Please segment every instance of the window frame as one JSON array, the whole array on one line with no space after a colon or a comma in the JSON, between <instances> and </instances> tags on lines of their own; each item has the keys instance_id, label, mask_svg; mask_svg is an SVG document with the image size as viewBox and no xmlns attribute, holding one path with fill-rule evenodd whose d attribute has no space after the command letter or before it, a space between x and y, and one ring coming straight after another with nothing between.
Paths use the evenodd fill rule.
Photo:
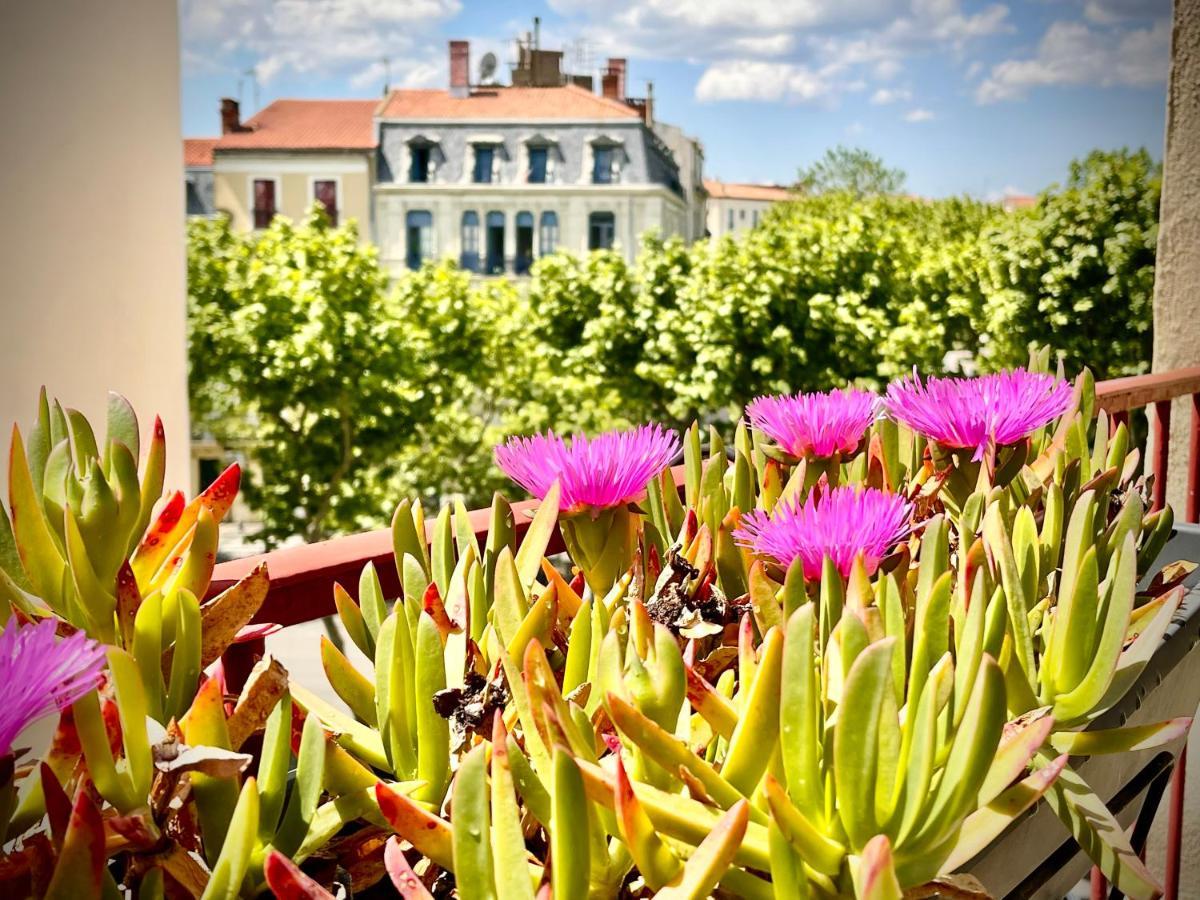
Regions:
<instances>
[{"instance_id":1,"label":"window frame","mask_svg":"<svg viewBox=\"0 0 1200 900\"><path fill-rule=\"evenodd\" d=\"M247 176L248 190L248 198L247 209L251 230L257 231L267 228L275 216L280 214L282 203L282 177L278 175L258 175L252 174ZM267 220L265 225L259 225L258 209L256 205L256 183L261 182L273 182L274 186L273 195L274 208L271 217Z\"/></svg>"},{"instance_id":2,"label":"window frame","mask_svg":"<svg viewBox=\"0 0 1200 900\"><path fill-rule=\"evenodd\" d=\"M526 149L528 164L526 168L526 182L532 184L548 184L550 169L550 145L546 143L536 143L528 145ZM533 176L534 172L534 154L540 154L542 162L541 169L541 178L536 180Z\"/></svg>"},{"instance_id":3,"label":"window frame","mask_svg":"<svg viewBox=\"0 0 1200 900\"><path fill-rule=\"evenodd\" d=\"M418 270L425 262L433 259L435 255L434 242L434 218L432 210L426 209L410 209L405 211L405 264L411 270ZM424 227L428 229L427 254L421 252L420 242L418 246L418 253L414 258L412 243L412 232L414 227L420 229ZM423 214L428 217L428 223L424 226L412 224L412 216ZM415 259L416 265L412 265Z\"/></svg>"},{"instance_id":4,"label":"window frame","mask_svg":"<svg viewBox=\"0 0 1200 900\"><path fill-rule=\"evenodd\" d=\"M467 271L478 273L481 268L480 243L481 227L481 219L477 209L464 210L460 218L460 267ZM468 228L472 228L473 240L469 243L473 244L473 250L468 247ZM467 220L469 216L473 218L474 222L469 225Z\"/></svg>"},{"instance_id":5,"label":"window frame","mask_svg":"<svg viewBox=\"0 0 1200 900\"><path fill-rule=\"evenodd\" d=\"M333 182L335 203L332 212L327 210L331 223L334 227L338 227L341 210L342 186L341 175L313 175L308 178L308 187L309 203L317 203L316 185L321 182Z\"/></svg>"},{"instance_id":6,"label":"window frame","mask_svg":"<svg viewBox=\"0 0 1200 900\"><path fill-rule=\"evenodd\" d=\"M432 157L432 151L436 145L432 142L427 140L413 140L408 143L409 160L407 183L414 184L426 184L431 183ZM417 151L421 151L425 155L423 177L415 180L414 175L417 158Z\"/></svg>"},{"instance_id":7,"label":"window frame","mask_svg":"<svg viewBox=\"0 0 1200 900\"><path fill-rule=\"evenodd\" d=\"M618 183L614 176L613 169L617 159L618 145L601 141L592 143L592 164L591 183L609 185ZM608 164L604 169L604 178L597 178L601 171L600 162L603 153L608 158Z\"/></svg>"},{"instance_id":8,"label":"window frame","mask_svg":"<svg viewBox=\"0 0 1200 900\"><path fill-rule=\"evenodd\" d=\"M472 184L489 184L498 183L498 179L493 178L496 167L498 145L491 143L472 144L473 151L472 170ZM481 173L480 166L481 151L486 151L489 161L486 171L487 179L478 178Z\"/></svg>"},{"instance_id":9,"label":"window frame","mask_svg":"<svg viewBox=\"0 0 1200 900\"><path fill-rule=\"evenodd\" d=\"M557 252L559 241L559 220L556 210L543 210L540 214L538 220L538 258ZM545 239L548 231L551 235L550 246L547 248Z\"/></svg>"},{"instance_id":10,"label":"window frame","mask_svg":"<svg viewBox=\"0 0 1200 900\"><path fill-rule=\"evenodd\" d=\"M588 252L614 249L616 242L616 216L614 212L609 210L596 210L588 213ZM602 223L610 225L609 239L607 245L601 245L593 241L594 230Z\"/></svg>"}]
</instances>

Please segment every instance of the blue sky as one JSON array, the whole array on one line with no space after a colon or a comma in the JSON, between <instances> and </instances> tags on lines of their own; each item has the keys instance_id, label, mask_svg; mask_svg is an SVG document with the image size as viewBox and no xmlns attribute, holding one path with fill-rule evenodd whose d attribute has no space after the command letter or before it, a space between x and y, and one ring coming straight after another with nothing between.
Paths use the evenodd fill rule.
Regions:
<instances>
[{"instance_id":1,"label":"blue sky","mask_svg":"<svg viewBox=\"0 0 1200 900\"><path fill-rule=\"evenodd\" d=\"M393 87L441 87L447 83L447 38L470 39L473 70L484 51L495 51L506 74L516 35L529 29L534 15L542 17L542 47L564 48L575 69L597 69L609 55L629 58L628 93L640 96L653 81L658 117L682 126L704 142L707 175L733 181L790 182L798 169L838 143L865 147L908 172L908 189L930 197L959 193L995 198L1006 192L1035 192L1065 177L1067 162L1095 148L1144 147L1161 157L1170 28L1170 0L588 0L483 3L472 0L181 0L184 135L215 134L219 97L241 95L245 108L252 109L256 80L262 105L280 97L368 97L380 95L388 67Z\"/></svg>"}]
</instances>

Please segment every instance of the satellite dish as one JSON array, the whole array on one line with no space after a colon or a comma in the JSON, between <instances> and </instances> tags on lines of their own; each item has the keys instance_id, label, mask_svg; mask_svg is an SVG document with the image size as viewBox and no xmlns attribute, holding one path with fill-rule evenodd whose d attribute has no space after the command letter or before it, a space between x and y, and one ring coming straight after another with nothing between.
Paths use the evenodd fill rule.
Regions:
<instances>
[{"instance_id":1,"label":"satellite dish","mask_svg":"<svg viewBox=\"0 0 1200 900\"><path fill-rule=\"evenodd\" d=\"M496 55L491 52L487 52L482 57L480 63L480 79L481 83L489 83L493 80L498 63Z\"/></svg>"}]
</instances>

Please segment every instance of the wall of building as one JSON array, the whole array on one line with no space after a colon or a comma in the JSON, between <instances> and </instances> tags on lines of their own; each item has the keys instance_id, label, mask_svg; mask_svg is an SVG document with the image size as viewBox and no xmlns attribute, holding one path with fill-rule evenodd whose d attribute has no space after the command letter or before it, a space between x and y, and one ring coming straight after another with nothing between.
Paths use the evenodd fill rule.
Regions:
<instances>
[{"instance_id":1,"label":"wall of building","mask_svg":"<svg viewBox=\"0 0 1200 900\"><path fill-rule=\"evenodd\" d=\"M155 414L162 415L168 438L168 484L187 488L189 426L186 393L183 149L180 137L180 53L176 4L149 0L98 3L93 0L56 0L50 3L6 3L0 6L0 28L6 49L0 56L0 117L6 132L0 178L0 194L17 214L0 220L0 270L5 274L0 299L0 330L6 337L0 362L0 424L31 422L40 385L102 424L108 389L120 391L133 402L148 430Z\"/></svg>"},{"instance_id":2,"label":"wall of building","mask_svg":"<svg viewBox=\"0 0 1200 900\"><path fill-rule=\"evenodd\" d=\"M683 238L690 243L704 236L706 225L705 191L703 185L703 149L699 141L686 135L680 127L656 121L653 128L672 153L679 170L679 181L683 188L687 211L686 221Z\"/></svg>"},{"instance_id":3,"label":"wall of building","mask_svg":"<svg viewBox=\"0 0 1200 900\"><path fill-rule=\"evenodd\" d=\"M217 151L214 160L214 203L217 210L228 214L235 230L250 230L253 223L253 183L255 179L270 178L277 180L276 201L278 213L294 219L302 218L313 203L313 181L333 178L338 181L339 223L353 219L358 222L360 234L365 242L371 239L371 159L369 154L316 152L256 153Z\"/></svg>"},{"instance_id":4,"label":"wall of building","mask_svg":"<svg viewBox=\"0 0 1200 900\"><path fill-rule=\"evenodd\" d=\"M488 212L499 211L505 215L505 270L511 274L516 253L516 215L521 212L531 212L534 223L534 256L541 255L538 243L542 211L553 211L558 217L558 248L582 253L588 251L588 223L591 212L610 212L614 214L616 247L632 262L642 233L654 229L665 236L684 235L686 211L682 198L665 188L652 185L507 185L378 185L375 194L376 231L381 261L395 272L407 266L406 225L408 211L427 211L433 215L433 256L459 259L462 252L462 218L467 209L477 212L480 225L480 254L486 251L486 239L483 232Z\"/></svg>"},{"instance_id":5,"label":"wall of building","mask_svg":"<svg viewBox=\"0 0 1200 900\"><path fill-rule=\"evenodd\" d=\"M1156 372L1200 365L1200 257L1195 250L1200 244L1200 0L1176 0L1167 101L1167 119L1159 234L1156 257L1153 368ZM1200 738L1194 733L1189 743L1188 773L1179 897L1200 897ZM1178 517L1185 508L1191 413L1191 398L1181 398L1173 404L1169 467L1168 498ZM1165 799L1152 832L1148 857L1153 871L1161 872L1164 859L1168 804Z\"/></svg>"},{"instance_id":6,"label":"wall of building","mask_svg":"<svg viewBox=\"0 0 1200 900\"><path fill-rule=\"evenodd\" d=\"M722 198L710 198L707 202L706 224L709 233L714 239L729 234L738 234L757 226L773 203L769 201ZM729 220L732 213L732 228Z\"/></svg>"},{"instance_id":7,"label":"wall of building","mask_svg":"<svg viewBox=\"0 0 1200 900\"><path fill-rule=\"evenodd\" d=\"M608 140L619 146L620 183L671 183L679 178L673 164L639 119L596 122L509 123L444 121L423 123L405 120L383 120L380 127L379 182L408 183L410 170L409 142L421 140L436 144L430 181L435 184L467 184L472 182L475 144L487 143L497 147L495 181L501 184L525 184L528 167L527 147L532 143L549 143L552 147L550 180L556 184L586 184L592 181L593 141Z\"/></svg>"}]
</instances>

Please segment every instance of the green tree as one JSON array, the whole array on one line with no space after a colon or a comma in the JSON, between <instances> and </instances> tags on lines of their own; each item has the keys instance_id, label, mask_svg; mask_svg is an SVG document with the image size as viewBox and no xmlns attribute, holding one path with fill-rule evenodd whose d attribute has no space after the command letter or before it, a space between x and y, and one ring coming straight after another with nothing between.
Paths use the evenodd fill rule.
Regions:
<instances>
[{"instance_id":1,"label":"green tree","mask_svg":"<svg viewBox=\"0 0 1200 900\"><path fill-rule=\"evenodd\" d=\"M245 235L234 234L225 219L189 223L190 392L195 423L227 446L244 448L250 462L245 497L262 517L262 537L269 545L298 533L308 541L375 522L386 514L387 501L378 487L393 473L395 443L432 403L420 383L420 360L407 351L408 327L389 310L387 282L372 249L361 245L354 225L332 228L323 213L315 212L298 224L278 216L268 229Z\"/></svg>"},{"instance_id":2,"label":"green tree","mask_svg":"<svg viewBox=\"0 0 1200 900\"><path fill-rule=\"evenodd\" d=\"M1047 344L1063 355L1068 372L1089 365L1098 379L1146 372L1152 349L1153 291L1161 170L1145 150L1097 152L1072 163L1066 184L1044 191L1035 207L992 218L977 244L977 278L982 298L972 324L986 338L986 363L994 367L1023 363L1031 346Z\"/></svg>"},{"instance_id":3,"label":"green tree","mask_svg":"<svg viewBox=\"0 0 1200 900\"><path fill-rule=\"evenodd\" d=\"M901 169L888 167L881 158L862 148L849 148L841 144L828 150L822 158L799 171L798 178L798 187L807 193L845 192L857 197L879 194L893 194L902 190L907 176Z\"/></svg>"}]
</instances>

